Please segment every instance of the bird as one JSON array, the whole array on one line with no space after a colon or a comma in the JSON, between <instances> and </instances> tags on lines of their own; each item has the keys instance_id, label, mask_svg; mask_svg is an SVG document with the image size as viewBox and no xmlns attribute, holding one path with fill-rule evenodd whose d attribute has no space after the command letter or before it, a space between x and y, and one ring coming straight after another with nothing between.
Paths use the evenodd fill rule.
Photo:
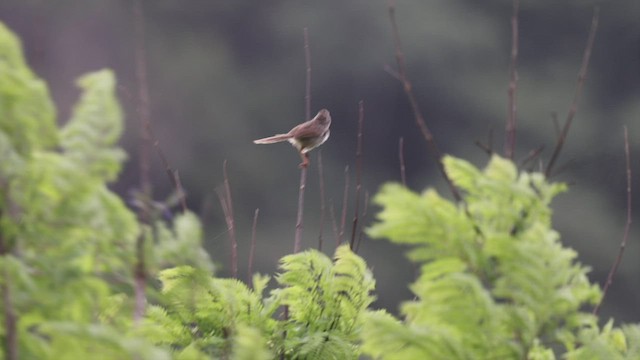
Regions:
<instances>
[{"instance_id":1,"label":"bird","mask_svg":"<svg viewBox=\"0 0 640 360\"><path fill-rule=\"evenodd\" d=\"M321 145L329 138L330 134L331 117L328 109L321 109L314 118L298 125L292 128L289 132L255 140L253 142L256 144L270 144L288 141L296 148L300 155L302 162L298 167L305 168L309 165L309 159L307 153Z\"/></svg>"}]
</instances>

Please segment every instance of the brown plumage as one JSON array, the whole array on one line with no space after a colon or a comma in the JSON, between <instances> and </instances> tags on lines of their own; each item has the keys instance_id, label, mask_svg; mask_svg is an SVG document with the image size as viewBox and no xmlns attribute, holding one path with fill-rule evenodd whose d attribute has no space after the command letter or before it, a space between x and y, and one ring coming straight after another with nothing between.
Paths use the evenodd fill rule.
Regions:
<instances>
[{"instance_id":1,"label":"brown plumage","mask_svg":"<svg viewBox=\"0 0 640 360\"><path fill-rule=\"evenodd\" d=\"M254 144L270 144L287 141L293 145L298 151L302 159L302 163L298 166L305 167L308 165L309 161L307 153L313 149L323 144L329 138L330 132L331 117L328 110L322 108L314 118L310 120L298 125L293 128L286 134L278 134L270 137L254 140Z\"/></svg>"}]
</instances>

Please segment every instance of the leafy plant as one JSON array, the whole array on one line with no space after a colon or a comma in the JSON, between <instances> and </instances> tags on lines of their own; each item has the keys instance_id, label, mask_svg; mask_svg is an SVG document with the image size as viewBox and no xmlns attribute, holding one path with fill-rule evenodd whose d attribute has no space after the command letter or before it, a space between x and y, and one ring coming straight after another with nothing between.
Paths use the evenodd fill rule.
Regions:
<instances>
[{"instance_id":1,"label":"leafy plant","mask_svg":"<svg viewBox=\"0 0 640 360\"><path fill-rule=\"evenodd\" d=\"M448 156L443 159L446 172L456 186L465 192L463 202L455 204L442 198L433 189L417 194L398 184L386 184L374 200L383 208L368 234L375 238L386 238L395 243L412 245L407 256L421 265L419 279L410 287L417 299L402 304L403 322L383 313L367 314L363 334L363 351L377 358L394 359L552 359L559 353L570 359L591 358L596 350L601 354L593 358L637 358L637 325L614 329L610 323L600 330L597 324L597 318L584 309L599 302L601 295L599 288L587 281L588 268L575 261L577 254L560 243L558 234L551 227L551 212L549 205L554 196L565 189L565 185L548 183L542 173L518 172L512 162L494 155L485 169L480 171L468 162Z\"/></svg>"}]
</instances>

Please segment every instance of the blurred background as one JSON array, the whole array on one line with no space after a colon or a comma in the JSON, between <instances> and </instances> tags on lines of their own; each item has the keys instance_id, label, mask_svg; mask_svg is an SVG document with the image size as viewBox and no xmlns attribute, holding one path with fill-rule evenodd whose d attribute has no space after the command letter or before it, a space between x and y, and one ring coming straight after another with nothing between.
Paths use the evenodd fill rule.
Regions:
<instances>
[{"instance_id":1,"label":"blurred background","mask_svg":"<svg viewBox=\"0 0 640 360\"><path fill-rule=\"evenodd\" d=\"M229 275L229 249L225 221L214 190L222 184L222 162L227 159L238 234L241 276L245 278L253 213L259 207L255 272L274 273L279 257L292 252L299 181L298 156L288 144L257 146L251 140L285 131L305 119L305 64L302 29L308 28L312 61L312 113L326 106L333 117L331 139L322 147L327 211L323 227L324 251L332 254L336 242L328 209L332 205L338 218L342 210L345 165L355 169L356 134L359 100L365 101L363 188L373 195L385 181L399 181L398 140L404 137L407 184L417 192L432 186L451 199L414 122L409 105L398 81L384 71L385 64L396 66L386 1L357 0L327 1L190 1L144 0L147 59L153 129L172 167L179 169L190 208L201 214L206 225L206 247L218 264L218 275ZM593 1L575 0L521 1L518 100L518 133L516 159L524 159L530 151L543 145L542 162L549 160L556 138L553 113L563 122L572 99L594 7L601 6L600 23L588 76L579 108L557 168L563 170L552 179L569 183L571 189L554 201L554 221L564 243L578 250L580 261L593 267L591 278L602 285L618 251L626 216L626 185L622 125L628 125L633 161L635 213L640 213L640 4L637 0ZM488 157L474 142L486 143L493 132L493 148L502 153L506 113L512 6L510 1L437 0L425 1L397 1L397 18L407 61L408 73L423 112L441 150L484 167ZM126 113L126 128L122 144L131 156L114 188L125 197L138 186L139 127L131 94L136 94L132 0L1 0L0 19L21 37L30 66L48 82L62 125L68 119L79 93L73 82L80 74L106 67L114 69L120 82L119 96ZM415 268L404 259L402 248L365 238L360 249L377 278L378 306L397 313L398 303L412 297L406 285L415 278ZM623 262L601 313L623 322L640 322L640 221L634 222ZM304 248L317 247L320 230L320 200L316 149L311 155L305 205ZM155 153L153 168L155 198L164 200L173 190ZM350 238L355 178L352 171L346 237ZM378 209L371 206L365 222L370 223Z\"/></svg>"}]
</instances>

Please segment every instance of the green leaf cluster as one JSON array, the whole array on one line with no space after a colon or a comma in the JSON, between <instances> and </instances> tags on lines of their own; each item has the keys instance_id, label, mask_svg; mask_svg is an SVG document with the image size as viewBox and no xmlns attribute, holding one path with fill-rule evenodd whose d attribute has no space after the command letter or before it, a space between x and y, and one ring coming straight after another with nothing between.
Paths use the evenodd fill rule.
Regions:
<instances>
[{"instance_id":1,"label":"green leaf cluster","mask_svg":"<svg viewBox=\"0 0 640 360\"><path fill-rule=\"evenodd\" d=\"M349 250L347 245L338 248L333 260L318 251L312 250L286 256L281 261L280 272L276 279L280 286L271 290L269 296L263 297L269 278L257 275L253 279L253 290L238 280L212 277L208 272L185 266L165 270L161 272L163 300L161 304L150 308L140 333L156 344L170 346L176 359L195 359L230 356L235 359L270 359L279 356L289 359L342 359L357 358L359 351L358 343L362 324L362 317L367 311L368 306L374 299L371 294L374 287L373 277L362 259Z\"/></svg>"},{"instance_id":2,"label":"green leaf cluster","mask_svg":"<svg viewBox=\"0 0 640 360\"><path fill-rule=\"evenodd\" d=\"M549 205L553 197L566 188L561 184L549 184L542 173L518 172L512 162L495 155L483 171L467 162L447 155L443 160L447 175L464 194L462 203L456 204L444 199L430 188L420 195L398 184L386 184L373 200L383 208L368 233L375 238L386 238L395 243L411 245L408 257L421 265L419 279L410 287L417 299L404 303L400 309L404 319L400 321L385 313L373 313L366 316L363 338L364 352L378 359L553 359L560 355L572 359L637 359L640 355L637 349L637 326L599 328L596 317L585 309L600 302L601 291L587 279L588 268L576 261L576 252L560 244L558 233L551 228L551 212Z\"/></svg>"},{"instance_id":3,"label":"green leaf cluster","mask_svg":"<svg viewBox=\"0 0 640 360\"><path fill-rule=\"evenodd\" d=\"M116 144L122 132L122 113L115 95L115 78L111 70L101 70L83 76L77 81L82 92L69 120L61 127L57 127L55 110L46 86L26 65L19 41L4 25L0 24L0 286L1 323L0 336L5 352L10 345L22 359L131 358L133 353L137 358L166 359L168 353L141 337L128 336L132 329L134 247L142 229L133 213L120 198L107 187L116 178L127 155ZM201 225L192 213L177 215L171 223L157 220L153 230L161 235L149 243L149 273L154 276L158 269L177 263L186 263L211 270L211 262L201 246ZM9 336L17 338L15 344L7 345ZM13 318L15 329L7 327Z\"/></svg>"}]
</instances>

